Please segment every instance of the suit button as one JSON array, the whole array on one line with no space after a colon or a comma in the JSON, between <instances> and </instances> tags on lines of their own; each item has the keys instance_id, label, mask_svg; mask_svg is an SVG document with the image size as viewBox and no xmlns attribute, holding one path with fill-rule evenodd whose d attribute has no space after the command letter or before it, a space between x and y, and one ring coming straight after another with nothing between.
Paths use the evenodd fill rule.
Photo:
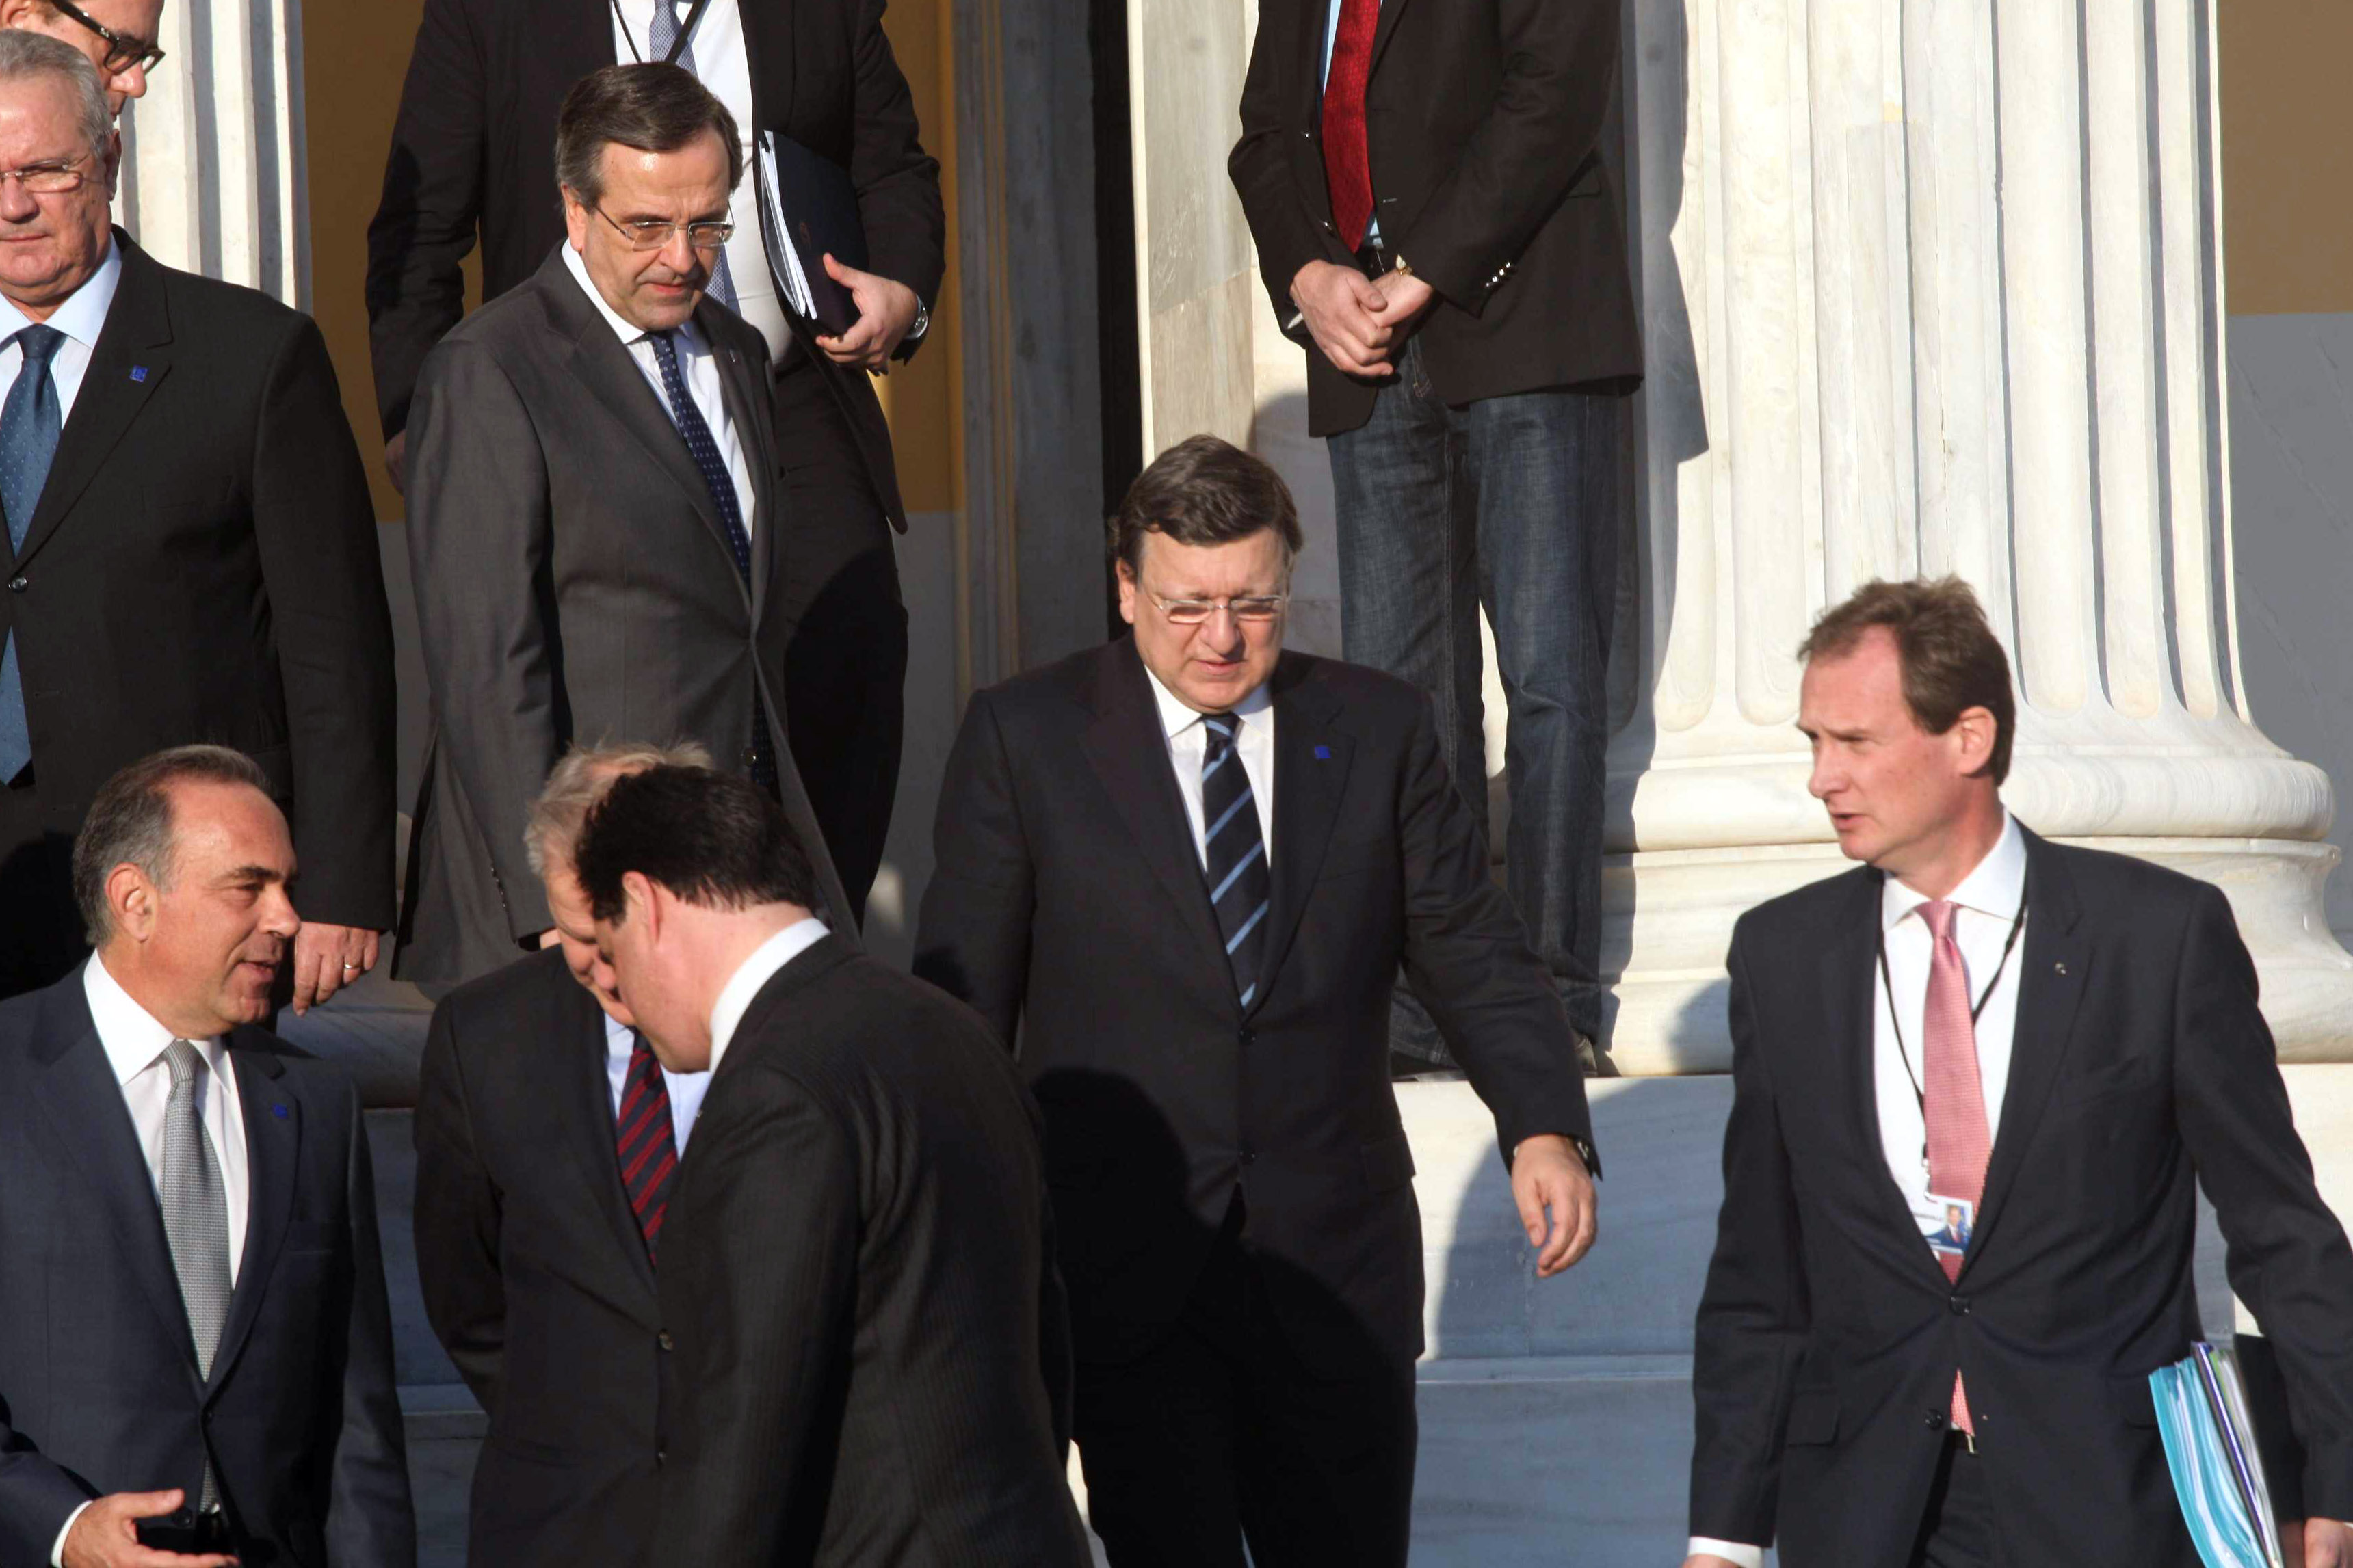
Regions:
<instances>
[{"instance_id":1,"label":"suit button","mask_svg":"<svg viewBox=\"0 0 2353 1568\"><path fill-rule=\"evenodd\" d=\"M1248 1028L1243 1028L1238 1031L1237 1038L1239 1043L1244 1046L1252 1044L1255 1038L1254 1032Z\"/></svg>"},{"instance_id":2,"label":"suit button","mask_svg":"<svg viewBox=\"0 0 2353 1568\"><path fill-rule=\"evenodd\" d=\"M1972 1308L1969 1297L1957 1295L1950 1298L1948 1303L1949 1309L1955 1316L1968 1316Z\"/></svg>"},{"instance_id":3,"label":"suit button","mask_svg":"<svg viewBox=\"0 0 2353 1568\"><path fill-rule=\"evenodd\" d=\"M1930 1429L1940 1429L1947 1422L1947 1412L1932 1408L1924 1415L1924 1426Z\"/></svg>"},{"instance_id":4,"label":"suit button","mask_svg":"<svg viewBox=\"0 0 2353 1568\"><path fill-rule=\"evenodd\" d=\"M7 581L7 587L13 592L21 593L26 590L28 586L28 580L21 574L13 577Z\"/></svg>"},{"instance_id":5,"label":"suit button","mask_svg":"<svg viewBox=\"0 0 2353 1568\"><path fill-rule=\"evenodd\" d=\"M1246 1167L1254 1163L1256 1157L1255 1152L1247 1146L1240 1148L1239 1155L1240 1163Z\"/></svg>"},{"instance_id":6,"label":"suit button","mask_svg":"<svg viewBox=\"0 0 2353 1568\"><path fill-rule=\"evenodd\" d=\"M756 748L747 746L741 751L740 759L743 765L748 768L757 765L759 756Z\"/></svg>"},{"instance_id":7,"label":"suit button","mask_svg":"<svg viewBox=\"0 0 2353 1568\"><path fill-rule=\"evenodd\" d=\"M658 1334L658 1343L660 1350L664 1352L670 1352L674 1350L674 1344L673 1338L666 1330Z\"/></svg>"},{"instance_id":8,"label":"suit button","mask_svg":"<svg viewBox=\"0 0 2353 1568\"><path fill-rule=\"evenodd\" d=\"M655 1456L655 1459L658 1466L666 1464L667 1456L666 1449L658 1448Z\"/></svg>"}]
</instances>

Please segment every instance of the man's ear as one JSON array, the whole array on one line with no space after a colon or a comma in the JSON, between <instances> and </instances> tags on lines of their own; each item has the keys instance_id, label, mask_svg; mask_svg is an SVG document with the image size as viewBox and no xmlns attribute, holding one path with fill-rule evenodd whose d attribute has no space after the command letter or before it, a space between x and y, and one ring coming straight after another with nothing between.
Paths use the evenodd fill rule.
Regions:
<instances>
[{"instance_id":1,"label":"man's ear","mask_svg":"<svg viewBox=\"0 0 2353 1568\"><path fill-rule=\"evenodd\" d=\"M115 931L138 942L144 942L153 935L159 914L160 893L142 868L129 861L115 866L109 873L104 885L111 922Z\"/></svg>"},{"instance_id":2,"label":"man's ear","mask_svg":"<svg viewBox=\"0 0 2353 1568\"><path fill-rule=\"evenodd\" d=\"M1960 770L1965 775L1975 776L1989 772L1999 732L1998 722L1989 710L1982 706L1975 706L1963 710L1955 721L1951 731L1959 749Z\"/></svg>"},{"instance_id":3,"label":"man's ear","mask_svg":"<svg viewBox=\"0 0 2353 1568\"><path fill-rule=\"evenodd\" d=\"M624 894L626 919L641 923L641 940L650 944L659 940L665 914L657 885L641 872L628 871L624 874L622 888Z\"/></svg>"},{"instance_id":4,"label":"man's ear","mask_svg":"<svg viewBox=\"0 0 2353 1568\"><path fill-rule=\"evenodd\" d=\"M1120 560L1115 564L1115 574L1118 589L1120 612L1124 621L1132 626L1136 620L1138 608L1137 600L1140 590L1135 574L1125 560Z\"/></svg>"},{"instance_id":5,"label":"man's ear","mask_svg":"<svg viewBox=\"0 0 2353 1568\"><path fill-rule=\"evenodd\" d=\"M561 188L567 237L571 248L585 255L588 224L593 216L580 194L567 185Z\"/></svg>"}]
</instances>

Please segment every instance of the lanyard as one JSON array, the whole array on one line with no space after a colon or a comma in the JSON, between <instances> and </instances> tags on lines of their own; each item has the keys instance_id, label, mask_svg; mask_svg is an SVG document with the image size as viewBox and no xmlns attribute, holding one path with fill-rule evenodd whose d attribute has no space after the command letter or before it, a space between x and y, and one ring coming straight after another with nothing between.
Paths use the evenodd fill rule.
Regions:
<instances>
[{"instance_id":1,"label":"lanyard","mask_svg":"<svg viewBox=\"0 0 2353 1568\"><path fill-rule=\"evenodd\" d=\"M698 22L708 6L710 0L693 0L688 15L662 63L673 63L688 47ZM619 0L611 0L612 9L625 41L628 44L634 63L646 63L629 32L626 17L621 15ZM656 5L670 4L672 0L653 0Z\"/></svg>"},{"instance_id":2,"label":"lanyard","mask_svg":"<svg viewBox=\"0 0 2353 1568\"><path fill-rule=\"evenodd\" d=\"M1914 1071L1903 1035L1887 959L1883 922L1878 934L1877 961L1881 983L1884 990L1899 1056L1922 1113L1924 1127L1922 1162L1924 1172L1929 1165L1925 1131L1925 1092L1918 1075ZM2025 890L2021 889L2019 909L2007 935L1997 967L1969 1012L1973 1029L1999 984L2021 936L2027 908Z\"/></svg>"}]
</instances>

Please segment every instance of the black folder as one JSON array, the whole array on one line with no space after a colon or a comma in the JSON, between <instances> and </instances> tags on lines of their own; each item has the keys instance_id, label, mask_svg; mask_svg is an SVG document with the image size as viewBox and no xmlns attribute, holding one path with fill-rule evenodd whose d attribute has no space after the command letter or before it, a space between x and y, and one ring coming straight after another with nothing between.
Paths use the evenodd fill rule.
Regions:
<instances>
[{"instance_id":1,"label":"black folder","mask_svg":"<svg viewBox=\"0 0 2353 1568\"><path fill-rule=\"evenodd\" d=\"M827 274L822 259L828 253L846 267L866 270L869 258L855 189L845 169L800 143L776 132L765 132L754 150L755 178L763 217L763 240L781 302L824 334L839 338L856 321L860 313L849 292Z\"/></svg>"}]
</instances>

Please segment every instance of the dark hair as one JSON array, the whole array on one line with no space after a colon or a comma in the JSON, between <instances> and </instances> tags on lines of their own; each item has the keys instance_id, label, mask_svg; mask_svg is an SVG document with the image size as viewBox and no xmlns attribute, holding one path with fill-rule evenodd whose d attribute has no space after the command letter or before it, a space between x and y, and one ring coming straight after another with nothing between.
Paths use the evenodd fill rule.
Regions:
<instances>
[{"instance_id":1,"label":"dark hair","mask_svg":"<svg viewBox=\"0 0 2353 1568\"><path fill-rule=\"evenodd\" d=\"M1201 546L1231 542L1271 527L1281 535L1287 564L1303 548L1303 541L1293 500L1282 477L1265 460L1206 433L1194 436L1165 450L1133 482L1108 524L1109 557L1137 574L1145 534L1158 531L1180 545Z\"/></svg>"},{"instance_id":2,"label":"dark hair","mask_svg":"<svg viewBox=\"0 0 2353 1568\"><path fill-rule=\"evenodd\" d=\"M624 876L634 870L698 908L732 910L784 901L815 909L818 892L808 853L780 807L746 778L705 768L663 765L616 778L586 815L574 850L574 868L596 920L617 923L625 914Z\"/></svg>"},{"instance_id":3,"label":"dark hair","mask_svg":"<svg viewBox=\"0 0 2353 1568\"><path fill-rule=\"evenodd\" d=\"M102 945L111 934L112 924L105 882L114 868L126 863L135 866L159 889L169 887L173 872L174 826L170 795L173 785L194 782L247 785L268 795L267 778L249 758L229 747L193 743L155 752L120 770L100 787L73 846L70 880L87 938L93 947Z\"/></svg>"},{"instance_id":4,"label":"dark hair","mask_svg":"<svg viewBox=\"0 0 2353 1568\"><path fill-rule=\"evenodd\" d=\"M2007 779L2015 729L2015 707L2009 660L1970 586L1957 576L1893 583L1873 579L1818 619L1798 650L1800 660L1846 656L1874 626L1888 629L1897 647L1905 702L1915 722L1927 733L1943 734L1970 708L1982 706L1993 715L1998 728L1988 768L1997 786Z\"/></svg>"},{"instance_id":5,"label":"dark hair","mask_svg":"<svg viewBox=\"0 0 2353 1568\"><path fill-rule=\"evenodd\" d=\"M607 144L617 143L644 153L670 153L689 145L709 129L718 132L726 152L731 193L743 178L743 155L736 121L722 101L688 71L673 64L659 61L606 66L583 78L568 90L559 110L554 154L558 182L592 205L602 199L602 159Z\"/></svg>"}]
</instances>

